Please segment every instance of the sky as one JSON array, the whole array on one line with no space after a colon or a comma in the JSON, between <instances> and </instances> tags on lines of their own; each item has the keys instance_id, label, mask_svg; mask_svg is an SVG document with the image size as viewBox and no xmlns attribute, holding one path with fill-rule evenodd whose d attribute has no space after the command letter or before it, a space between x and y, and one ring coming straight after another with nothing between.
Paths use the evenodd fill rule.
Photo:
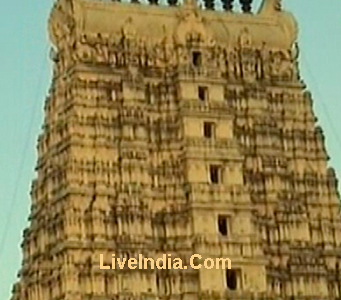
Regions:
<instances>
[{"instance_id":1,"label":"sky","mask_svg":"<svg viewBox=\"0 0 341 300\"><path fill-rule=\"evenodd\" d=\"M30 208L29 192L36 162L36 141L41 129L43 117L43 106L50 82L51 67L49 59L49 45L47 33L47 20L53 1L49 0L24 0L8 1L0 0L1 5L0 16L0 180L0 300L9 300L10 292L21 264L21 253L22 231L26 227ZM331 158L330 163L336 170L339 178L341 178L341 53L341 0L283 0L285 9L291 11L297 18L300 28L299 38L301 74L313 95L315 112L326 136L327 149Z\"/></svg>"}]
</instances>

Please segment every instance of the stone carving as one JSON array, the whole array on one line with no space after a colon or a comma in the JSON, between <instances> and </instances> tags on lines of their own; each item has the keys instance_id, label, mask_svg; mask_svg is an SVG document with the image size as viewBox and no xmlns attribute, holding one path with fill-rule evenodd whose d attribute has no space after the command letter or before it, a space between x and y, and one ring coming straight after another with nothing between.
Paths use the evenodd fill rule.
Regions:
<instances>
[{"instance_id":1,"label":"stone carving","mask_svg":"<svg viewBox=\"0 0 341 300\"><path fill-rule=\"evenodd\" d=\"M239 74L237 73L242 79L248 82L251 82L255 80L257 76L256 71L257 57L257 53L252 47L252 38L247 28L244 28L239 37L239 47L238 51L240 67L238 71L239 71Z\"/></svg>"},{"instance_id":2,"label":"stone carving","mask_svg":"<svg viewBox=\"0 0 341 300\"><path fill-rule=\"evenodd\" d=\"M169 29L166 25L162 25L162 33L160 38L137 36L136 25L130 15L118 30L109 35L92 33L83 33L78 36L73 35L74 22L69 15L70 7L65 5L56 8L55 17L58 21L51 22L51 30L56 41L56 73L61 72L76 63L93 63L107 65L117 68L125 68L129 66L134 66L142 68L151 67L166 71L179 67L184 70L190 67L192 51L200 51L202 55L202 66L199 74L213 74L210 69L219 70L218 75L250 82L257 80L299 80L297 61L297 48L285 50L273 49L264 43L260 46L253 43L249 28L244 27L237 38L237 45L230 45L230 37L228 32L226 40L217 42L210 31L210 24L202 16L194 1L188 0L177 14L178 24L175 29ZM280 1L270 1L263 1L263 11L266 7L280 10Z\"/></svg>"},{"instance_id":3,"label":"stone carving","mask_svg":"<svg viewBox=\"0 0 341 300\"><path fill-rule=\"evenodd\" d=\"M207 52L207 66L209 66L213 68L219 69L224 76L227 74L228 69L227 54L227 50L223 47L219 45L213 45L215 46L209 48Z\"/></svg>"},{"instance_id":4,"label":"stone carving","mask_svg":"<svg viewBox=\"0 0 341 300\"><path fill-rule=\"evenodd\" d=\"M257 79L294 80L298 79L297 66L298 51L296 47L288 51L268 49L264 43L261 48L257 48L252 45L252 39L247 29L244 29L240 34L238 47L232 49L223 45L217 44L211 41L204 43L203 35L196 32L188 33L187 38L181 44L178 40L164 39L155 44L151 40L132 38L131 31L122 31L122 36L118 38L93 34L81 35L75 45L75 49L71 61L77 61L87 63L107 64L116 67L138 66L139 67L153 67L166 70L176 67L185 67L190 65L190 61L191 49L199 49L203 56L203 67L219 69L222 75L251 82Z\"/></svg>"},{"instance_id":5,"label":"stone carving","mask_svg":"<svg viewBox=\"0 0 341 300\"><path fill-rule=\"evenodd\" d=\"M252 38L249 32L248 28L244 28L241 33L239 37L239 46L242 48L251 48L252 44Z\"/></svg>"},{"instance_id":6,"label":"stone carving","mask_svg":"<svg viewBox=\"0 0 341 300\"><path fill-rule=\"evenodd\" d=\"M270 58L270 73L273 79L287 80L292 80L294 75L294 67L288 52L279 51L275 51L271 53Z\"/></svg>"},{"instance_id":7,"label":"stone carving","mask_svg":"<svg viewBox=\"0 0 341 300\"><path fill-rule=\"evenodd\" d=\"M93 47L88 43L85 36L82 36L79 41L76 42L76 47L77 51L75 53L75 60L78 61L89 62L93 62L95 58L95 51Z\"/></svg>"},{"instance_id":8,"label":"stone carving","mask_svg":"<svg viewBox=\"0 0 341 300\"><path fill-rule=\"evenodd\" d=\"M133 24L133 21L131 17L129 17L125 22L125 23L122 28L122 38L123 38L128 41L133 40L136 38L136 30Z\"/></svg>"},{"instance_id":9,"label":"stone carving","mask_svg":"<svg viewBox=\"0 0 341 300\"><path fill-rule=\"evenodd\" d=\"M257 69L259 76L262 79L269 79L270 77L270 58L271 52L267 47L265 43L263 43L263 44L259 51L259 60L260 62Z\"/></svg>"},{"instance_id":10,"label":"stone carving","mask_svg":"<svg viewBox=\"0 0 341 300\"><path fill-rule=\"evenodd\" d=\"M68 1L63 1L55 4L54 6L56 18L60 21L58 22L53 22L49 23L49 28L50 34L56 47L57 53L58 62L55 68L55 73L61 73L69 66L73 63L72 49L74 45L75 41L74 29L75 27L75 21L73 15L72 16L73 11L71 3Z\"/></svg>"},{"instance_id":11,"label":"stone carving","mask_svg":"<svg viewBox=\"0 0 341 300\"><path fill-rule=\"evenodd\" d=\"M174 38L176 42L180 44L199 45L212 45L214 39L208 28L205 19L200 16L196 7L193 6L189 3L192 3L192 0L188 2L188 3L184 10L181 11L179 15L179 24L176 29L174 34Z\"/></svg>"},{"instance_id":12,"label":"stone carving","mask_svg":"<svg viewBox=\"0 0 341 300\"><path fill-rule=\"evenodd\" d=\"M125 77L130 86L134 89L142 89L144 88L144 84L143 77L137 66L130 65L129 67L128 65L128 69Z\"/></svg>"}]
</instances>

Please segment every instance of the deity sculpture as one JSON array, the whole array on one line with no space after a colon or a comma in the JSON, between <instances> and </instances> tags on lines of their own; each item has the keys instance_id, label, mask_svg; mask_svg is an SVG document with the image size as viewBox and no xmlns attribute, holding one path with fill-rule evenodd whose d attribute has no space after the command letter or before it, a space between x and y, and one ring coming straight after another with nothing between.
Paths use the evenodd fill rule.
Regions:
<instances>
[{"instance_id":1,"label":"deity sculpture","mask_svg":"<svg viewBox=\"0 0 341 300\"><path fill-rule=\"evenodd\" d=\"M252 38L247 28L244 28L240 35L239 40L239 57L241 69L241 77L246 81L254 81L256 78L256 65L257 61L256 53L255 49L252 48Z\"/></svg>"},{"instance_id":2,"label":"deity sculpture","mask_svg":"<svg viewBox=\"0 0 341 300\"><path fill-rule=\"evenodd\" d=\"M281 51L277 51L272 53L271 58L271 73L272 77L276 79L291 80L293 77L293 66L290 60L290 57L283 52Z\"/></svg>"}]
</instances>

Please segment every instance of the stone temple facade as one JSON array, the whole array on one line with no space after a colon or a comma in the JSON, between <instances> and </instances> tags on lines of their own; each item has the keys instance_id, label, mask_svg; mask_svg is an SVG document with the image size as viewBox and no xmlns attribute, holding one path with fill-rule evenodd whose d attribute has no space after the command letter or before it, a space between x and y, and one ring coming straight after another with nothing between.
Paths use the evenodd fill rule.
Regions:
<instances>
[{"instance_id":1,"label":"stone temple facade","mask_svg":"<svg viewBox=\"0 0 341 300\"><path fill-rule=\"evenodd\" d=\"M306 299L340 299L341 225L339 197L335 172L329 166L322 131L313 112L311 95L300 77L298 67L298 26L293 16L282 9L280 0L264 0L258 12L251 12L251 0L241 0L241 12L236 11L236 1L224 0L223 4L207 0L199 5L193 0L186 0L181 4L173 0L161 5L155 0L148 3L128 3L93 0L58 0L53 7L49 21L49 32L53 47L51 54L54 68L51 88L45 104L45 120L38 144L37 178L32 182L30 223L23 236L23 261L18 282L14 285L12 300L136 300ZM100 253L106 258L105 264L110 264L112 253L119 257L157 257L165 253L180 258L187 264L191 254L200 254L203 258L228 257L232 262L232 270L189 268L185 270L130 269L100 270Z\"/></svg>"}]
</instances>

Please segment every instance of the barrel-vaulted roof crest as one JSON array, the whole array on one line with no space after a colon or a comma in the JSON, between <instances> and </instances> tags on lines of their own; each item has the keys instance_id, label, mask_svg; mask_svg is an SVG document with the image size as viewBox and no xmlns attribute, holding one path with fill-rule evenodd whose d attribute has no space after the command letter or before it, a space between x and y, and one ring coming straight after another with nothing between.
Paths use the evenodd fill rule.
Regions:
<instances>
[{"instance_id":1,"label":"barrel-vaulted roof crest","mask_svg":"<svg viewBox=\"0 0 341 300\"><path fill-rule=\"evenodd\" d=\"M239 36L244 27L248 28L249 33L252 37L252 45L257 48L261 48L264 43L271 49L291 49L297 38L297 24L293 15L281 9L281 0L264 0L258 12L253 14L216 11L199 8L197 0L184 0L183 5L167 7L159 5L132 4L115 1L111 2L96 0L58 0L51 14L50 21L50 34L53 44L59 48L63 47L65 38L72 31L75 38L85 35L94 35L109 36L115 39L122 35L122 29L129 36L148 41L153 44L163 43L168 44L175 42L184 44L191 40L199 39L200 45L209 45L218 44L227 47L239 47Z\"/></svg>"}]
</instances>

